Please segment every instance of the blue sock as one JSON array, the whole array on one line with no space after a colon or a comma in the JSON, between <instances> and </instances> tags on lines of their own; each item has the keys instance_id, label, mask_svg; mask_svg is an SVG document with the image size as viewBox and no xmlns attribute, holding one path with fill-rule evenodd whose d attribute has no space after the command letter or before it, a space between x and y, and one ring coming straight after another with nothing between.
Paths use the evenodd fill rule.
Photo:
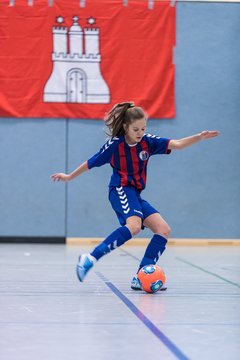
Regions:
<instances>
[{"instance_id":1,"label":"blue sock","mask_svg":"<svg viewBox=\"0 0 240 360\"><path fill-rule=\"evenodd\" d=\"M143 266L152 264L156 264L159 258L162 254L164 252L167 241L167 239L162 236L158 234L154 234L148 246L147 246L146 250L139 267L138 272Z\"/></svg>"},{"instance_id":2,"label":"blue sock","mask_svg":"<svg viewBox=\"0 0 240 360\"><path fill-rule=\"evenodd\" d=\"M113 232L99 245L89 254L91 255L98 260L103 256L118 247L125 243L127 241L132 238L132 235L130 231L126 226L122 226Z\"/></svg>"}]
</instances>

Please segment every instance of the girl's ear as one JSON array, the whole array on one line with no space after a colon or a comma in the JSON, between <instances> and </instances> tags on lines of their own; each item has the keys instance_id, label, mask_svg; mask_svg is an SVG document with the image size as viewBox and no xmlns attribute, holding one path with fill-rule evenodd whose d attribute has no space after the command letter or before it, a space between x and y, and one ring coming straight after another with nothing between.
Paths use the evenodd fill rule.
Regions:
<instances>
[{"instance_id":1,"label":"girl's ear","mask_svg":"<svg viewBox=\"0 0 240 360\"><path fill-rule=\"evenodd\" d=\"M127 128L127 124L124 123L123 126L123 128L126 134L128 127Z\"/></svg>"}]
</instances>

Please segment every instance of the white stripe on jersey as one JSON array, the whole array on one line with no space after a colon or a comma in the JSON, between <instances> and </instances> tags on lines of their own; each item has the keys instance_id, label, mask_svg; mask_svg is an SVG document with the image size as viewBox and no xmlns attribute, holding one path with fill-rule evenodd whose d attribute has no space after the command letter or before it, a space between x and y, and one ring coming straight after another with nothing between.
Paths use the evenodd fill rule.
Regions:
<instances>
[{"instance_id":1,"label":"white stripe on jersey","mask_svg":"<svg viewBox=\"0 0 240 360\"><path fill-rule=\"evenodd\" d=\"M102 153L106 151L109 147L109 146L113 144L115 140L119 140L119 138L115 137L110 139L109 139L104 146L102 151L100 152Z\"/></svg>"}]
</instances>

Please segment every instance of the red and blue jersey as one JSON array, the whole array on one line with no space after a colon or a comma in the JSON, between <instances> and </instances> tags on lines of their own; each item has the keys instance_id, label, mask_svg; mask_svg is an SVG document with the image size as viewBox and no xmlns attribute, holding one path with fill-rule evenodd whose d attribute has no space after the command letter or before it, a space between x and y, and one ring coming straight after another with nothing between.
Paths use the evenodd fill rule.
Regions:
<instances>
[{"instance_id":1,"label":"red and blue jersey","mask_svg":"<svg viewBox=\"0 0 240 360\"><path fill-rule=\"evenodd\" d=\"M168 146L170 139L162 138L158 136L149 134L145 134L139 143L130 146L125 140L125 136L120 136L109 139L103 146L98 153L97 153L88 160L88 168L98 167L108 163L113 167L113 173L109 185L111 187L128 186L132 186L136 188L140 191L144 189L146 185L147 171L147 164L150 156L158 154L168 154L172 151L168 149Z\"/></svg>"}]
</instances>

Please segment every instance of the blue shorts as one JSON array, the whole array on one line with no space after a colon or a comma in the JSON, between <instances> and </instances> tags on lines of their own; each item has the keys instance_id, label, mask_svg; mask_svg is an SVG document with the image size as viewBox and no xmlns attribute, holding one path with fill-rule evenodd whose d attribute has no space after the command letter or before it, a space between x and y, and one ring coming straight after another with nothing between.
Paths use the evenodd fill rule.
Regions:
<instances>
[{"instance_id":1,"label":"blue shorts","mask_svg":"<svg viewBox=\"0 0 240 360\"><path fill-rule=\"evenodd\" d=\"M117 215L119 221L121 225L125 225L127 218L133 216L137 216L141 218L142 222L149 216L155 213L159 212L146 201L142 199L139 192L135 187L129 186L124 187L116 187L110 188L109 195L109 200L113 208Z\"/></svg>"}]
</instances>

